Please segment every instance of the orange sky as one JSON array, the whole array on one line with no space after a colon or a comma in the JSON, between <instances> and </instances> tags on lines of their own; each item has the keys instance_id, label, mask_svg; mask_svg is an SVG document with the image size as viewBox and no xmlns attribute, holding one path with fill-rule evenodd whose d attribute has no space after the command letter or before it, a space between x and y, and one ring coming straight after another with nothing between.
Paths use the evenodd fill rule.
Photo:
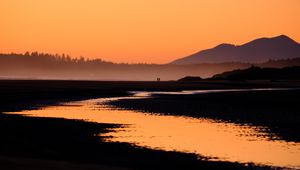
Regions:
<instances>
[{"instance_id":1,"label":"orange sky","mask_svg":"<svg viewBox=\"0 0 300 170\"><path fill-rule=\"evenodd\" d=\"M0 0L0 52L15 52L36 51L52 53L65 53L75 57L84 56L90 58L100 58L111 61L135 63L139 62L156 63L165 63L177 58L185 56L203 49L212 47L222 42L240 44L259 37L268 37L285 34L300 42L300 0Z\"/></svg>"}]
</instances>

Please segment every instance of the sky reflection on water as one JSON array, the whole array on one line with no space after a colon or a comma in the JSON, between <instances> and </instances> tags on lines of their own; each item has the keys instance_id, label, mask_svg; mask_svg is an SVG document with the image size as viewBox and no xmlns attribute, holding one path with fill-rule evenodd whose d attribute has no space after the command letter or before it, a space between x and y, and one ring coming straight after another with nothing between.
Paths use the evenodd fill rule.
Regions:
<instances>
[{"instance_id":1,"label":"sky reflection on water","mask_svg":"<svg viewBox=\"0 0 300 170\"><path fill-rule=\"evenodd\" d=\"M62 105L45 107L37 110L33 110L17 112L12 112L15 114L22 114L30 116L47 117L55 117L71 119L78 119L102 123L107 123L126 124L125 128L118 129L114 132L103 134L103 136L113 136L106 141L121 142L128 142L136 145L155 149L172 150L192 153L196 153L203 156L212 157L217 157L217 160L236 161L245 163L250 162L269 165L296 168L300 168L300 143L288 142L280 140L271 140L261 127L245 126L238 125L233 123L229 123L200 118L193 118L182 116L175 116L152 114L147 114L135 111L114 108L104 104L111 100L142 98L149 97L149 93L142 92L130 97L125 97L105 98L66 103Z\"/></svg>"}]
</instances>

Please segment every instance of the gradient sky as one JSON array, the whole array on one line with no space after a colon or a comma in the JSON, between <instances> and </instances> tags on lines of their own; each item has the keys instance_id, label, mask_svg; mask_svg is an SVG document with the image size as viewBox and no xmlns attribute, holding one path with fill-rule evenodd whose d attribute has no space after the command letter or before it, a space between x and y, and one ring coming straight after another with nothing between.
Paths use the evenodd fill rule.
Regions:
<instances>
[{"instance_id":1,"label":"gradient sky","mask_svg":"<svg viewBox=\"0 0 300 170\"><path fill-rule=\"evenodd\" d=\"M100 58L111 61L135 63L139 62L156 63L166 63L178 58L185 56L203 49L212 47L220 43L241 44L258 37L269 37L286 34L300 43L300 0L0 0L0 51L5 53L12 52L22 53L26 51L35 51L53 53L65 53L75 57L83 56L89 58Z\"/></svg>"}]
</instances>

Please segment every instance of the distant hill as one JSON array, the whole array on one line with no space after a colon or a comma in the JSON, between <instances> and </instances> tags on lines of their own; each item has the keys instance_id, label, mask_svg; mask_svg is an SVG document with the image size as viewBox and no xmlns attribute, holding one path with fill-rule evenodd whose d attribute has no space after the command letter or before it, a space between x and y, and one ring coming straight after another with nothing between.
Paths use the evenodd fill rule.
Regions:
<instances>
[{"instance_id":1,"label":"distant hill","mask_svg":"<svg viewBox=\"0 0 300 170\"><path fill-rule=\"evenodd\" d=\"M249 68L242 70L239 69L237 70L226 72L213 76L211 79L215 79L217 80L221 79L230 80L300 80L300 67L298 66L293 67L275 68L262 68L253 66Z\"/></svg>"},{"instance_id":2,"label":"distant hill","mask_svg":"<svg viewBox=\"0 0 300 170\"><path fill-rule=\"evenodd\" d=\"M279 36L270 38L263 38L257 39L242 45L237 46L230 44L221 44L211 49L203 50L192 55L174 61L170 64L190 64L213 63L235 62L252 63L259 63L266 62L269 60L288 59L300 57L300 44L296 42L292 39L284 35Z\"/></svg>"}]
</instances>

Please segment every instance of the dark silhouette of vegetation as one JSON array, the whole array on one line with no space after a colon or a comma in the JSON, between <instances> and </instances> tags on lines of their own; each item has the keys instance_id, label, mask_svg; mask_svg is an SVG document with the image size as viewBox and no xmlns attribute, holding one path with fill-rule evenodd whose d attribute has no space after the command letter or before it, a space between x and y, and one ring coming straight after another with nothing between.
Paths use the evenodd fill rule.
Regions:
<instances>
[{"instance_id":1,"label":"dark silhouette of vegetation","mask_svg":"<svg viewBox=\"0 0 300 170\"><path fill-rule=\"evenodd\" d=\"M269 80L300 80L300 67L298 66L291 67L277 68L262 68L254 66L251 67L247 69L241 70L240 69L232 71L221 73L223 74L218 74L212 77L212 79L219 80Z\"/></svg>"},{"instance_id":2,"label":"dark silhouette of vegetation","mask_svg":"<svg viewBox=\"0 0 300 170\"><path fill-rule=\"evenodd\" d=\"M295 66L300 66L300 58L289 58L291 59L275 60L268 60L267 62L259 64L257 64L255 65L261 67L265 68L263 67L276 68L288 67Z\"/></svg>"},{"instance_id":3,"label":"dark silhouette of vegetation","mask_svg":"<svg viewBox=\"0 0 300 170\"><path fill-rule=\"evenodd\" d=\"M180 82L195 82L203 80L201 77L189 76L187 76L178 80Z\"/></svg>"}]
</instances>

